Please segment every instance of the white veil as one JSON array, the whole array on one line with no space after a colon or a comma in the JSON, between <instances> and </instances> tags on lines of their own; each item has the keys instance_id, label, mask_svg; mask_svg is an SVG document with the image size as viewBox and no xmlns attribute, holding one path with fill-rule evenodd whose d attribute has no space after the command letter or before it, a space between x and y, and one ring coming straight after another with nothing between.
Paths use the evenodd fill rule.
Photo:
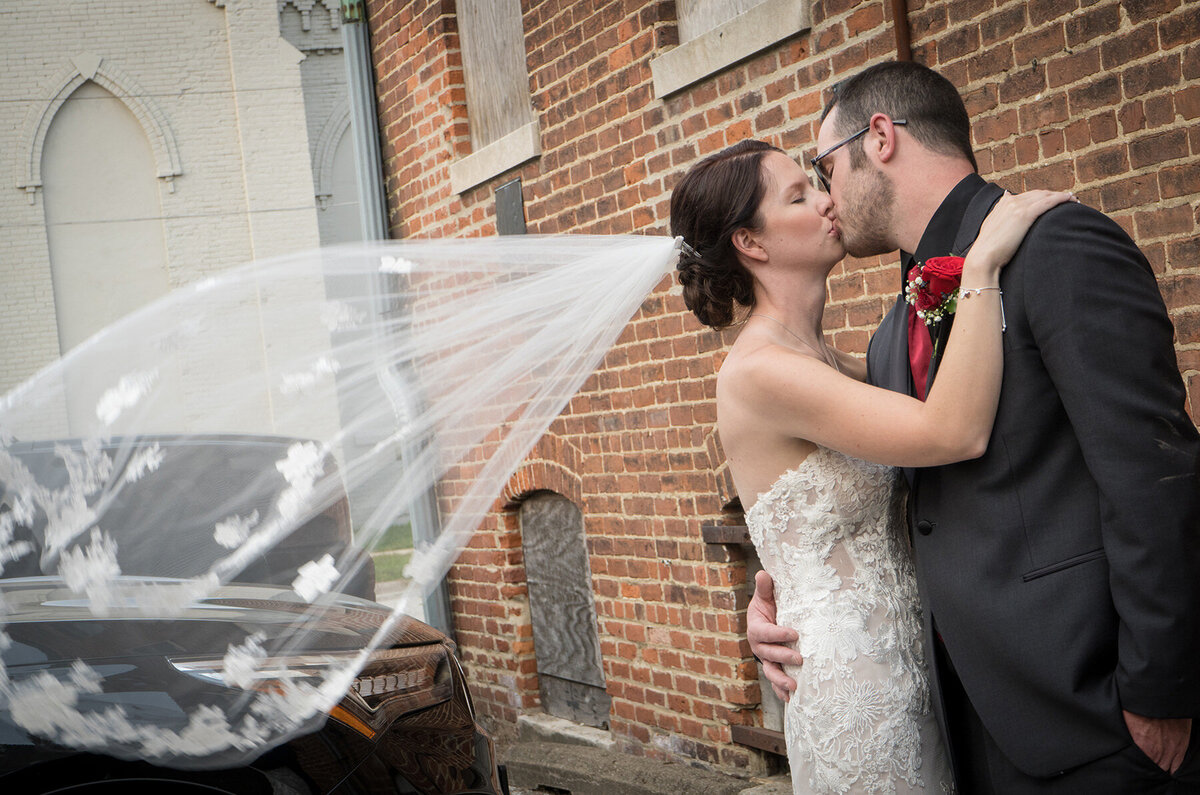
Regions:
<instances>
[{"instance_id":1,"label":"white veil","mask_svg":"<svg viewBox=\"0 0 1200 795\"><path fill-rule=\"evenodd\" d=\"M566 236L406 242L328 249L251 264L189 285L109 327L0 398L0 654L0 707L19 728L52 743L180 767L219 767L235 764L314 726L344 696L373 648L387 642L426 590L441 579L526 454L594 370L643 301L675 263L676 244L668 238ZM44 653L22 639L32 614L78 610L130 649L163 656L208 689L205 694L136 705L110 697L120 686L121 667L76 659L34 659ZM404 573L407 587L394 612L360 649L332 643L355 603L343 594L371 594L370 550L414 502L440 483L442 531L435 542L418 549ZM247 607L244 582L269 593L296 618L279 632L249 631L244 623L197 619ZM208 669L194 661L200 637L219 658ZM348 520L346 491L371 497ZM83 638L70 641L81 659L96 648Z\"/></svg>"}]
</instances>

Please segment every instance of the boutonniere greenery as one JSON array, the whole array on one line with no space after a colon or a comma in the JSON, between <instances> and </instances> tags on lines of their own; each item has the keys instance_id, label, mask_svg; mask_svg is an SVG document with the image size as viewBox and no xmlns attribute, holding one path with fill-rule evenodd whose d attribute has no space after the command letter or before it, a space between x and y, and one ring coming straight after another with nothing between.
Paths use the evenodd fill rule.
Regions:
<instances>
[{"instance_id":1,"label":"boutonniere greenery","mask_svg":"<svg viewBox=\"0 0 1200 795\"><path fill-rule=\"evenodd\" d=\"M915 308L917 317L928 326L932 326L955 312L959 296L964 258L956 256L929 257L923 264L916 264L909 270L905 290L906 302Z\"/></svg>"}]
</instances>

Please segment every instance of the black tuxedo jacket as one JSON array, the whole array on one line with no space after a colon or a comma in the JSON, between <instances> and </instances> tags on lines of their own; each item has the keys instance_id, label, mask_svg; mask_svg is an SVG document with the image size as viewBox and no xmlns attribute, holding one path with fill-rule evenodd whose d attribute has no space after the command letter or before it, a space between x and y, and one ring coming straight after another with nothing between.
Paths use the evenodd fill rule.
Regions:
<instances>
[{"instance_id":1,"label":"black tuxedo jacket","mask_svg":"<svg viewBox=\"0 0 1200 795\"><path fill-rule=\"evenodd\" d=\"M1017 767L1031 775L1049 775L1101 757L1131 743L1120 709L1155 717L1200 717L1200 438L1184 410L1185 394L1177 366L1171 326L1151 266L1123 230L1103 214L1070 202L1041 216L1000 278L1008 328L1003 339L1005 369L998 413L987 451L980 459L910 472L909 516L928 628L934 622L972 703L992 736ZM910 261L963 250L1002 191L973 175L959 183L936 213ZM868 353L869 380L876 385L911 394L906 305L901 295L873 339ZM934 332L945 350L948 322ZM944 723L934 670L935 709Z\"/></svg>"}]
</instances>

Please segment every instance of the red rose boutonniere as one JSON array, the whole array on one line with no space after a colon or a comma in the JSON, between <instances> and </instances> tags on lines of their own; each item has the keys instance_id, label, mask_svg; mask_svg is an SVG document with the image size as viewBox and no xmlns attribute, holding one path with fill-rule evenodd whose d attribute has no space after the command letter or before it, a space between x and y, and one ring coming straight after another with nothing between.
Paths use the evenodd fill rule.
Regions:
<instances>
[{"instance_id":1,"label":"red rose boutonniere","mask_svg":"<svg viewBox=\"0 0 1200 795\"><path fill-rule=\"evenodd\" d=\"M928 258L924 264L917 264L910 269L905 289L906 301L916 309L916 315L929 327L956 311L964 259L955 255Z\"/></svg>"}]
</instances>

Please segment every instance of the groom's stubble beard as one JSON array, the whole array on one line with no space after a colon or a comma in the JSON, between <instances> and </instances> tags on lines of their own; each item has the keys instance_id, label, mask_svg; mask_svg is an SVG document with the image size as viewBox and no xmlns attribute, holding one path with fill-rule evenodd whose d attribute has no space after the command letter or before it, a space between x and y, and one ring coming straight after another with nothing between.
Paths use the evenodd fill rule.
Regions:
<instances>
[{"instance_id":1,"label":"groom's stubble beard","mask_svg":"<svg viewBox=\"0 0 1200 795\"><path fill-rule=\"evenodd\" d=\"M842 240L847 253L855 257L866 257L889 253L896 249L890 235L894 211L895 187L873 166L864 164L858 167L851 165L853 179L849 181L853 187L845 192L842 201L836 208Z\"/></svg>"}]
</instances>

